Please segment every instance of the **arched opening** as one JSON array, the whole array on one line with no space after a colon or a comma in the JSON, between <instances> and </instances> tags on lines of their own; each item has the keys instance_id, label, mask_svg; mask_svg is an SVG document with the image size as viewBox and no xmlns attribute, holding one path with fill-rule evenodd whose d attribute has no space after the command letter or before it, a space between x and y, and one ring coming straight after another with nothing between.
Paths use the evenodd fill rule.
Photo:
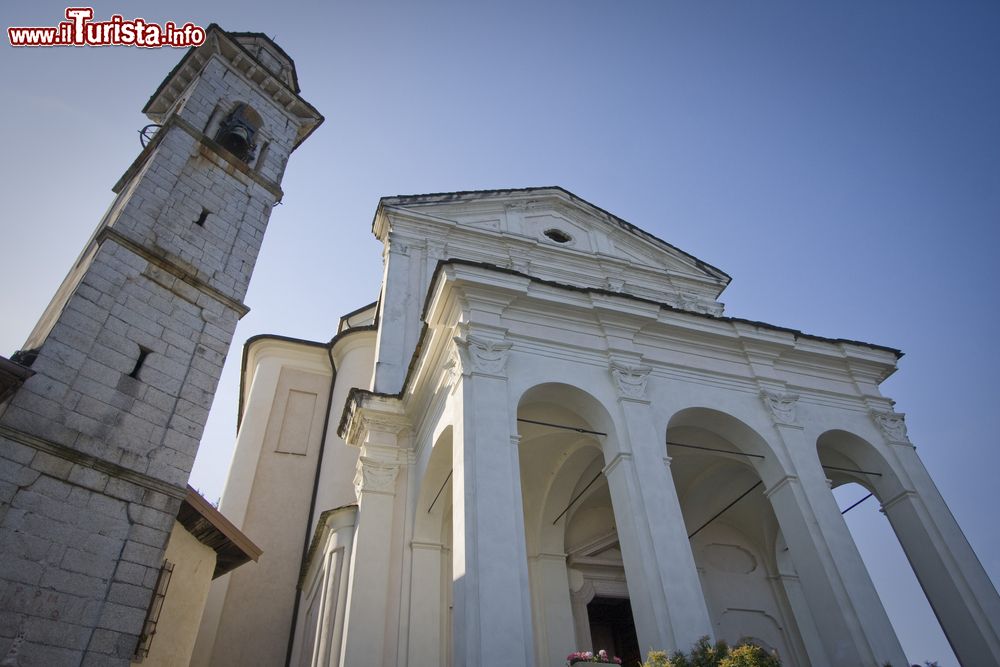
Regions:
<instances>
[{"instance_id":1,"label":"arched opening","mask_svg":"<svg viewBox=\"0 0 1000 667\"><path fill-rule=\"evenodd\" d=\"M410 604L409 661L411 665L432 664L448 667L452 664L452 619L453 581L451 556L452 548L452 514L453 510L452 479L453 427L447 426L434 442L420 485L415 508L413 538L411 542L412 560Z\"/></svg>"},{"instance_id":2,"label":"arched opening","mask_svg":"<svg viewBox=\"0 0 1000 667\"><path fill-rule=\"evenodd\" d=\"M578 650L606 650L628 662L641 660L613 503L604 471L608 452L614 449L614 428L610 415L596 398L572 386L552 383L536 386L523 394L517 410L522 495L537 664L563 664L568 653Z\"/></svg>"},{"instance_id":3,"label":"arched opening","mask_svg":"<svg viewBox=\"0 0 1000 667\"><path fill-rule=\"evenodd\" d=\"M900 527L891 521L891 514L880 511L882 504L905 495L904 487L885 458L872 444L846 431L832 430L821 435L817 442L818 454L848 528L880 597L891 624L912 663L917 664L932 660L944 667L953 667L959 664L896 532Z\"/></svg>"},{"instance_id":4,"label":"arched opening","mask_svg":"<svg viewBox=\"0 0 1000 667\"><path fill-rule=\"evenodd\" d=\"M242 102L236 104L220 124L215 140L224 148L240 160L248 163L255 157L258 141L258 136L263 124L261 116L250 106Z\"/></svg>"},{"instance_id":5,"label":"arched opening","mask_svg":"<svg viewBox=\"0 0 1000 667\"><path fill-rule=\"evenodd\" d=\"M789 561L779 565L775 546L781 538L777 519L765 491L782 478L781 468L766 442L743 422L727 414L707 408L690 408L677 413L669 422L666 435L666 450L670 458L670 468L716 639L733 643L748 637L769 650L775 651L785 665L809 664L809 657L796 620L796 613L784 580L795 580L795 570Z\"/></svg>"}]
</instances>

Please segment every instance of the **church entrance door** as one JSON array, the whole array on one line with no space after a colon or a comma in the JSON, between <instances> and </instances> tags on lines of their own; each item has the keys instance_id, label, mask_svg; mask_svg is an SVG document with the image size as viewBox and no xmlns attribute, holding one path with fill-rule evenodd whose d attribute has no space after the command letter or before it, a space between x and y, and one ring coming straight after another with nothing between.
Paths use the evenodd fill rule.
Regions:
<instances>
[{"instance_id":1,"label":"church entrance door","mask_svg":"<svg viewBox=\"0 0 1000 667\"><path fill-rule=\"evenodd\" d=\"M610 655L622 658L622 664L631 667L643 662L636 632L630 602L627 598L617 598L595 597L587 606L587 610L594 652L603 649Z\"/></svg>"}]
</instances>

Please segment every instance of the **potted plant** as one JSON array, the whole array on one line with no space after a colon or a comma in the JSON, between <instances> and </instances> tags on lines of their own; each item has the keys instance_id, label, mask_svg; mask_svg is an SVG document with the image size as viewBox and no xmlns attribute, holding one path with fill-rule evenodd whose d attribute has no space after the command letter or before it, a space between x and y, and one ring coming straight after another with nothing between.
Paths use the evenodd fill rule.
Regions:
<instances>
[{"instance_id":1,"label":"potted plant","mask_svg":"<svg viewBox=\"0 0 1000 667\"><path fill-rule=\"evenodd\" d=\"M618 665L622 664L621 658L609 656L606 650L603 649L596 652L589 651L575 652L567 656L567 666L584 663L613 664Z\"/></svg>"}]
</instances>

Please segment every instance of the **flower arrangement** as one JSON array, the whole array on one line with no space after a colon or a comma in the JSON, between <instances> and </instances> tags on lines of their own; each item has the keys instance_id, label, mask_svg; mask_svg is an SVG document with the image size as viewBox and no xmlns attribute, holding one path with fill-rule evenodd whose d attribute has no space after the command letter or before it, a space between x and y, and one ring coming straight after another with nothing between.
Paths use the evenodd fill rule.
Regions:
<instances>
[{"instance_id":1,"label":"flower arrangement","mask_svg":"<svg viewBox=\"0 0 1000 667\"><path fill-rule=\"evenodd\" d=\"M622 665L622 659L616 656L610 657L606 650L601 649L595 653L591 651L575 652L567 656L567 666L574 665L580 663L596 663Z\"/></svg>"}]
</instances>

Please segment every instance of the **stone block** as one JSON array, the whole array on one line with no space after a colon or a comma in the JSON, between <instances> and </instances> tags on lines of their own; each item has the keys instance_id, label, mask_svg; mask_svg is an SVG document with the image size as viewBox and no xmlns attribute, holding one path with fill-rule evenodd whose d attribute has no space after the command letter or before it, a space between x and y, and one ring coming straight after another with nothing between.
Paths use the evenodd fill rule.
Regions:
<instances>
[{"instance_id":1,"label":"stone block","mask_svg":"<svg viewBox=\"0 0 1000 667\"><path fill-rule=\"evenodd\" d=\"M25 624L26 636L27 641L54 647L73 649L80 651L85 649L91 633L91 629L81 626L39 617L28 617Z\"/></svg>"},{"instance_id":2,"label":"stone block","mask_svg":"<svg viewBox=\"0 0 1000 667\"><path fill-rule=\"evenodd\" d=\"M142 565L125 561L120 561L115 571L114 580L138 586L143 584L150 568Z\"/></svg>"},{"instance_id":3,"label":"stone block","mask_svg":"<svg viewBox=\"0 0 1000 667\"><path fill-rule=\"evenodd\" d=\"M65 479L69 476L74 464L66 459L54 456L44 451L38 451L33 459L30 466L34 470L54 478ZM66 489L63 497L69 493L68 489Z\"/></svg>"},{"instance_id":4,"label":"stone block","mask_svg":"<svg viewBox=\"0 0 1000 667\"><path fill-rule=\"evenodd\" d=\"M108 496L131 503L141 501L145 492L143 488L129 482L115 478L110 478L104 491Z\"/></svg>"},{"instance_id":5,"label":"stone block","mask_svg":"<svg viewBox=\"0 0 1000 667\"><path fill-rule=\"evenodd\" d=\"M94 469L76 464L71 471L68 480L72 483L79 485L98 492L103 492L107 485L109 480L109 476Z\"/></svg>"},{"instance_id":6,"label":"stone block","mask_svg":"<svg viewBox=\"0 0 1000 667\"><path fill-rule=\"evenodd\" d=\"M40 587L50 589L76 596L98 600L103 599L109 583L103 579L75 572L69 572L55 567L46 570L40 581Z\"/></svg>"},{"instance_id":7,"label":"stone block","mask_svg":"<svg viewBox=\"0 0 1000 667\"><path fill-rule=\"evenodd\" d=\"M0 460L0 481L10 484L16 487L29 487L38 477L40 473L26 466L10 461L4 460Z\"/></svg>"},{"instance_id":8,"label":"stone block","mask_svg":"<svg viewBox=\"0 0 1000 667\"><path fill-rule=\"evenodd\" d=\"M116 561L112 558L90 553L72 547L67 549L60 565L63 569L102 579L110 579L115 567Z\"/></svg>"},{"instance_id":9,"label":"stone block","mask_svg":"<svg viewBox=\"0 0 1000 667\"><path fill-rule=\"evenodd\" d=\"M110 630L138 635L140 633L145 616L145 609L106 601L98 622L98 627Z\"/></svg>"},{"instance_id":10,"label":"stone block","mask_svg":"<svg viewBox=\"0 0 1000 667\"><path fill-rule=\"evenodd\" d=\"M44 572L44 567L35 561L17 557L5 553L4 558L0 559L0 579L26 584L37 584L40 580Z\"/></svg>"},{"instance_id":11,"label":"stone block","mask_svg":"<svg viewBox=\"0 0 1000 667\"><path fill-rule=\"evenodd\" d=\"M126 561L154 568L158 568L162 562L162 554L163 550L146 545L141 544L137 542L128 541L122 553L122 559Z\"/></svg>"},{"instance_id":12,"label":"stone block","mask_svg":"<svg viewBox=\"0 0 1000 667\"><path fill-rule=\"evenodd\" d=\"M38 562L43 560L52 545L51 541L35 534L4 528L0 528L0 545L2 545L5 557L15 557L29 561Z\"/></svg>"},{"instance_id":13,"label":"stone block","mask_svg":"<svg viewBox=\"0 0 1000 667\"><path fill-rule=\"evenodd\" d=\"M83 550L89 553L102 557L117 560L124 544L124 539L103 535L99 533L89 533L81 545Z\"/></svg>"},{"instance_id":14,"label":"stone block","mask_svg":"<svg viewBox=\"0 0 1000 667\"><path fill-rule=\"evenodd\" d=\"M109 593L107 599L112 602L144 610L148 608L152 594L152 590L145 587L133 585L121 582L113 582L110 587Z\"/></svg>"},{"instance_id":15,"label":"stone block","mask_svg":"<svg viewBox=\"0 0 1000 667\"><path fill-rule=\"evenodd\" d=\"M22 464L28 464L33 458L37 450L33 448L7 438L0 437L0 461L7 460Z\"/></svg>"}]
</instances>

